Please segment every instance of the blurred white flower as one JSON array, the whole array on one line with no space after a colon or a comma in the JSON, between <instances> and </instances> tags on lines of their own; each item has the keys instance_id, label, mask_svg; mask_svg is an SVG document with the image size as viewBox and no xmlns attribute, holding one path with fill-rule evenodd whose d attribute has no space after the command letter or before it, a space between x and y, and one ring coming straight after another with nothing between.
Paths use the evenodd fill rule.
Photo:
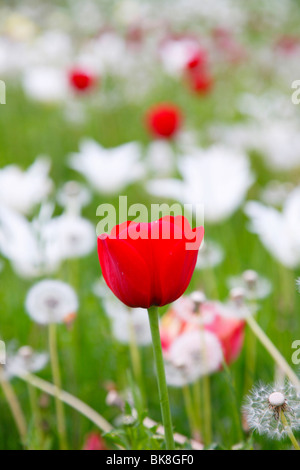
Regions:
<instances>
[{"instance_id":1,"label":"blurred white flower","mask_svg":"<svg viewBox=\"0 0 300 470\"><path fill-rule=\"evenodd\" d=\"M158 176L169 176L174 169L175 165L175 156L174 151L171 146L169 142L164 139L159 140L155 140L149 144L146 155L146 162L149 169L149 173Z\"/></svg>"},{"instance_id":2,"label":"blurred white flower","mask_svg":"<svg viewBox=\"0 0 300 470\"><path fill-rule=\"evenodd\" d=\"M290 182L282 182L274 180L271 180L263 189L261 192L260 197L264 204L273 206L278 207L282 207L290 193L296 187Z\"/></svg>"},{"instance_id":3,"label":"blurred white flower","mask_svg":"<svg viewBox=\"0 0 300 470\"><path fill-rule=\"evenodd\" d=\"M32 319L39 324L46 325L52 323L69 323L76 315L78 308L78 299L75 290L69 285L61 281L46 279L35 284L29 291L26 298L25 306L27 312Z\"/></svg>"},{"instance_id":4,"label":"blurred white flower","mask_svg":"<svg viewBox=\"0 0 300 470\"><path fill-rule=\"evenodd\" d=\"M42 202L50 193L53 187L53 183L49 177L50 161L47 157L38 157L32 165L25 171L16 165L12 164L0 169L0 203L23 214L28 215L36 205Z\"/></svg>"},{"instance_id":5,"label":"blurred white flower","mask_svg":"<svg viewBox=\"0 0 300 470\"><path fill-rule=\"evenodd\" d=\"M101 298L103 307L111 322L113 336L121 343L128 344L132 341L141 346L147 346L152 342L147 310L140 308L129 308L112 295L106 284L100 281L93 286L94 293Z\"/></svg>"},{"instance_id":6,"label":"blurred white flower","mask_svg":"<svg viewBox=\"0 0 300 470\"><path fill-rule=\"evenodd\" d=\"M279 171L287 171L300 166L300 150L299 127L299 121L288 119L289 120L277 119L266 123L261 129L255 140L255 149L259 151L265 159L266 163L272 170Z\"/></svg>"},{"instance_id":7,"label":"blurred white flower","mask_svg":"<svg viewBox=\"0 0 300 470\"><path fill-rule=\"evenodd\" d=\"M132 341L136 342L140 346L146 346L151 344L151 332L149 327L149 323L147 311L143 309L133 309L127 312L119 315L118 318L112 318L112 332L114 337L121 343L128 344Z\"/></svg>"},{"instance_id":8,"label":"blurred white flower","mask_svg":"<svg viewBox=\"0 0 300 470\"><path fill-rule=\"evenodd\" d=\"M272 285L270 281L252 270L246 270L239 276L233 276L228 279L228 284L230 289L241 288L244 290L246 300L255 300L262 299L268 296L272 289Z\"/></svg>"},{"instance_id":9,"label":"blurred white flower","mask_svg":"<svg viewBox=\"0 0 300 470\"><path fill-rule=\"evenodd\" d=\"M64 70L49 66L37 66L35 67L31 67L25 70L22 80L23 89L27 96L31 99L45 103L57 103L65 100L68 92L68 84L67 75Z\"/></svg>"},{"instance_id":10,"label":"blurred white flower","mask_svg":"<svg viewBox=\"0 0 300 470\"><path fill-rule=\"evenodd\" d=\"M251 220L249 229L258 235L262 243L274 258L287 267L294 268L300 265L300 187L297 187L290 193L285 202L281 212L276 209L264 205L256 201L249 201L245 206L245 212Z\"/></svg>"},{"instance_id":11,"label":"blurred white flower","mask_svg":"<svg viewBox=\"0 0 300 470\"><path fill-rule=\"evenodd\" d=\"M91 200L91 194L88 188L79 183L75 181L69 181L64 184L62 188L58 191L57 196L57 200L60 205L64 208L66 213L77 215L81 214L81 209L89 204Z\"/></svg>"},{"instance_id":12,"label":"blurred white flower","mask_svg":"<svg viewBox=\"0 0 300 470\"><path fill-rule=\"evenodd\" d=\"M96 247L96 233L95 228L90 221L78 215L74 215L70 213L66 213L51 219L44 225L42 232L46 243L54 243L57 247L59 254L61 260L72 258L77 258L87 256Z\"/></svg>"},{"instance_id":13,"label":"blurred white flower","mask_svg":"<svg viewBox=\"0 0 300 470\"><path fill-rule=\"evenodd\" d=\"M221 345L216 335L206 330L201 331L197 330L192 330L182 334L176 339L172 343L170 347L165 354L165 363L167 383L171 386L179 387L193 382L203 376L215 372L221 367L223 359L223 354Z\"/></svg>"},{"instance_id":14,"label":"blurred white flower","mask_svg":"<svg viewBox=\"0 0 300 470\"><path fill-rule=\"evenodd\" d=\"M72 44L72 39L70 35L59 28L43 31L38 35L34 42L31 42L28 47L27 57L27 61L34 70L39 70L35 67L40 67L43 63L45 67L51 66L56 67L58 66L63 67L72 60L73 49Z\"/></svg>"},{"instance_id":15,"label":"blurred white flower","mask_svg":"<svg viewBox=\"0 0 300 470\"><path fill-rule=\"evenodd\" d=\"M23 346L18 350L16 354L7 357L6 365L5 369L6 377L9 379L15 376L26 375L26 373L35 373L43 369L47 365L49 358L47 353L40 352L36 352L29 346Z\"/></svg>"},{"instance_id":16,"label":"blurred white flower","mask_svg":"<svg viewBox=\"0 0 300 470\"><path fill-rule=\"evenodd\" d=\"M196 269L202 269L211 268L216 266L220 264L224 260L225 254L223 249L217 242L205 239L201 246L199 251L196 265Z\"/></svg>"},{"instance_id":17,"label":"blurred white flower","mask_svg":"<svg viewBox=\"0 0 300 470\"><path fill-rule=\"evenodd\" d=\"M171 37L163 42L159 49L159 53L160 59L165 70L169 74L173 76L180 76L185 69L190 60L194 58L199 51L199 45L198 41L193 38L189 37L173 38Z\"/></svg>"},{"instance_id":18,"label":"blurred white flower","mask_svg":"<svg viewBox=\"0 0 300 470\"><path fill-rule=\"evenodd\" d=\"M111 31L112 32L105 32L101 34L84 44L78 55L77 60L78 65L88 67L101 75L106 73L119 74L126 62L128 52L126 48L126 43L121 35Z\"/></svg>"},{"instance_id":19,"label":"blurred white flower","mask_svg":"<svg viewBox=\"0 0 300 470\"><path fill-rule=\"evenodd\" d=\"M124 144L120 146L112 148L105 148L92 139L85 139L80 144L80 149L79 153L72 154L70 158L70 167L82 174L96 191L100 193L112 194L116 193L139 178L144 174L144 169L140 160L141 150L139 144L134 142Z\"/></svg>"},{"instance_id":20,"label":"blurred white flower","mask_svg":"<svg viewBox=\"0 0 300 470\"><path fill-rule=\"evenodd\" d=\"M239 207L244 200L247 192L254 181L253 175L250 169L250 164L246 155L225 147L220 146L213 146L207 149L198 150L192 155L182 157L178 164L183 180L175 179L159 179L150 181L147 186L149 192L153 195L176 199L183 204L192 204L194 209L197 205L204 204L204 219L210 223L217 223L222 221L231 216Z\"/></svg>"},{"instance_id":21,"label":"blurred white flower","mask_svg":"<svg viewBox=\"0 0 300 470\"><path fill-rule=\"evenodd\" d=\"M61 254L56 240L45 240L43 236L42 230L37 220L30 223L25 217L18 213L0 205L0 253L11 262L14 269L20 277L36 277L56 272L61 262Z\"/></svg>"}]
</instances>

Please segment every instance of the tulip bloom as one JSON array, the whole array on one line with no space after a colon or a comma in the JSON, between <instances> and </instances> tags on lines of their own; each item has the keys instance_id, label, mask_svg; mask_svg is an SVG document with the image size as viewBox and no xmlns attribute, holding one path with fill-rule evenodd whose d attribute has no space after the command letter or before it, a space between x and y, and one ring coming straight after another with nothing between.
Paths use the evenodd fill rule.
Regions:
<instances>
[{"instance_id":1,"label":"tulip bloom","mask_svg":"<svg viewBox=\"0 0 300 470\"><path fill-rule=\"evenodd\" d=\"M173 302L183 294L189 285L196 264L198 252L204 235L204 227L199 227L192 230L186 217L176 216L178 217L164 217L157 221L149 223L138 223L129 221L115 227L110 235L104 234L98 238L98 254L103 276L108 286L117 297L125 304L130 307L149 308L153 306L162 306Z\"/></svg>"},{"instance_id":2,"label":"tulip bloom","mask_svg":"<svg viewBox=\"0 0 300 470\"><path fill-rule=\"evenodd\" d=\"M88 72L84 70L80 69L74 69L69 72L69 81L72 88L77 92L85 92L91 89L95 84L96 80L95 76Z\"/></svg>"},{"instance_id":3,"label":"tulip bloom","mask_svg":"<svg viewBox=\"0 0 300 470\"><path fill-rule=\"evenodd\" d=\"M158 138L163 138L168 139L173 137L178 131L181 125L182 119L180 110L174 105L166 103L162 103L154 106L148 110L146 117L146 124L151 134Z\"/></svg>"}]
</instances>

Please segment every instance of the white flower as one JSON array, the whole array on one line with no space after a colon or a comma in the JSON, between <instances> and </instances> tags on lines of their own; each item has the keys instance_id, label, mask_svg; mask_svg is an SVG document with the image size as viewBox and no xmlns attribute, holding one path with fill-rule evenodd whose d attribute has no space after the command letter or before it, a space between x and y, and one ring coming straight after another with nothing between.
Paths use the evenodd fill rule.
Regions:
<instances>
[{"instance_id":1,"label":"white flower","mask_svg":"<svg viewBox=\"0 0 300 470\"><path fill-rule=\"evenodd\" d=\"M259 434L263 434L276 439L286 438L288 430L283 424L280 418L280 409L284 412L286 419L291 430L298 430L300 427L300 397L295 388L288 382L282 385L275 384L274 386L262 384L255 386L247 398L244 407L244 412L249 426L252 430L256 430Z\"/></svg>"},{"instance_id":2,"label":"white flower","mask_svg":"<svg viewBox=\"0 0 300 470\"><path fill-rule=\"evenodd\" d=\"M217 371L221 366L223 359L223 354L221 345L217 337L212 333L208 331L193 330L182 334L176 339L172 343L165 356L166 378L169 385L174 386L182 386L186 384L191 383L203 376Z\"/></svg>"},{"instance_id":3,"label":"white flower","mask_svg":"<svg viewBox=\"0 0 300 470\"><path fill-rule=\"evenodd\" d=\"M79 183L75 181L69 181L60 189L57 195L57 200L60 205L64 208L66 212L71 214L78 215L80 214L82 208L88 205L91 200L91 196L90 192L86 187Z\"/></svg>"},{"instance_id":4,"label":"white flower","mask_svg":"<svg viewBox=\"0 0 300 470\"><path fill-rule=\"evenodd\" d=\"M140 346L147 346L152 342L147 311L143 309L133 309L125 314L121 314L117 317L112 318L112 332L114 337L121 343L128 344L132 341L136 342Z\"/></svg>"},{"instance_id":5,"label":"white flower","mask_svg":"<svg viewBox=\"0 0 300 470\"><path fill-rule=\"evenodd\" d=\"M16 354L8 357L5 370L7 378L9 379L15 376L19 376L28 373L33 373L37 372L41 370L48 364L49 357L47 353L39 352L41 353L34 352L30 346L23 346L18 350Z\"/></svg>"},{"instance_id":6,"label":"white flower","mask_svg":"<svg viewBox=\"0 0 300 470\"><path fill-rule=\"evenodd\" d=\"M299 121L288 119L289 120L278 119L266 123L262 128L255 141L255 148L261 152L268 166L275 171L287 171L300 166L300 150L299 127Z\"/></svg>"},{"instance_id":7,"label":"white flower","mask_svg":"<svg viewBox=\"0 0 300 470\"><path fill-rule=\"evenodd\" d=\"M140 158L140 145L134 142L127 143L117 147L106 149L92 139L84 139L80 145L80 152L76 154L71 155L70 162L70 166L82 174L88 181L94 189L101 193L105 193L109 194L116 193L142 176L144 171Z\"/></svg>"},{"instance_id":8,"label":"white flower","mask_svg":"<svg viewBox=\"0 0 300 470\"><path fill-rule=\"evenodd\" d=\"M241 276L233 276L228 279L228 284L230 289L241 288L244 290L246 300L255 300L262 299L268 296L272 289L272 285L270 281L252 270L248 270L243 272Z\"/></svg>"},{"instance_id":9,"label":"white flower","mask_svg":"<svg viewBox=\"0 0 300 470\"><path fill-rule=\"evenodd\" d=\"M93 288L94 293L102 299L103 308L111 321L112 332L114 337L121 343L128 344L132 341L141 346L147 346L152 342L147 310L140 308L128 308L126 306L113 296L104 282L99 281L95 284Z\"/></svg>"},{"instance_id":10,"label":"white flower","mask_svg":"<svg viewBox=\"0 0 300 470\"><path fill-rule=\"evenodd\" d=\"M218 265L223 261L225 256L223 248L215 241L205 239L199 250L196 266L196 269L205 269L210 267L214 267Z\"/></svg>"},{"instance_id":11,"label":"white flower","mask_svg":"<svg viewBox=\"0 0 300 470\"><path fill-rule=\"evenodd\" d=\"M300 265L300 187L296 187L289 195L286 200L282 211L281 212L271 207L268 207L256 201L249 201L245 207L245 212L251 220L249 229L260 237L261 242L274 258L287 267L294 268Z\"/></svg>"},{"instance_id":12,"label":"white flower","mask_svg":"<svg viewBox=\"0 0 300 470\"><path fill-rule=\"evenodd\" d=\"M213 146L207 149L197 150L194 154L182 158L179 163L179 169L183 177L183 181L176 179L158 179L149 182L148 189L151 194L158 196L173 198L184 204L192 204L194 208L204 203L204 216L206 221L212 223L217 223L231 216L239 207L245 198L247 191L254 181L248 158L243 154L231 149L220 146Z\"/></svg>"},{"instance_id":13,"label":"white flower","mask_svg":"<svg viewBox=\"0 0 300 470\"><path fill-rule=\"evenodd\" d=\"M219 313L226 318L233 318L241 320L249 318L257 312L258 308L257 304L250 304L246 303L246 299L249 299L249 292L247 298L247 290L242 287L238 286L231 289L229 298L226 302L220 303ZM251 296L251 301L253 298Z\"/></svg>"},{"instance_id":14,"label":"white flower","mask_svg":"<svg viewBox=\"0 0 300 470\"><path fill-rule=\"evenodd\" d=\"M45 103L57 103L65 100L68 92L68 85L67 74L62 70L58 68L47 66L35 66L37 67L32 67L26 70L22 79L22 83L24 91L31 99Z\"/></svg>"},{"instance_id":15,"label":"white flower","mask_svg":"<svg viewBox=\"0 0 300 470\"><path fill-rule=\"evenodd\" d=\"M187 37L175 39L170 39L164 42L160 48L159 53L162 64L167 73L173 76L180 76L184 70L189 61L198 53L199 49L199 43L194 39Z\"/></svg>"},{"instance_id":16,"label":"white flower","mask_svg":"<svg viewBox=\"0 0 300 470\"><path fill-rule=\"evenodd\" d=\"M261 199L264 204L273 206L278 207L282 207L290 193L296 187L290 182L286 182L284 183L276 180L272 180L262 189L260 196Z\"/></svg>"},{"instance_id":17,"label":"white flower","mask_svg":"<svg viewBox=\"0 0 300 470\"><path fill-rule=\"evenodd\" d=\"M46 30L39 35L34 42L29 44L27 62L31 66L33 70L42 70L38 68L43 64L48 71L48 65L65 67L72 59L72 40L71 36L60 29L54 30Z\"/></svg>"},{"instance_id":18,"label":"white flower","mask_svg":"<svg viewBox=\"0 0 300 470\"><path fill-rule=\"evenodd\" d=\"M90 221L78 215L74 215L70 213L66 213L51 219L44 225L42 233L46 243L54 243L57 247L61 260L72 258L77 258L87 256L95 248L96 242L96 233L95 228Z\"/></svg>"},{"instance_id":19,"label":"white flower","mask_svg":"<svg viewBox=\"0 0 300 470\"><path fill-rule=\"evenodd\" d=\"M174 169L175 161L175 155L170 143L162 139L158 139L150 143L147 150L146 158L147 164L149 168L149 172L159 176L167 176L171 174Z\"/></svg>"},{"instance_id":20,"label":"white flower","mask_svg":"<svg viewBox=\"0 0 300 470\"><path fill-rule=\"evenodd\" d=\"M35 284L29 291L26 298L25 307L30 317L36 322L43 325L54 323L60 323L67 322L74 318L78 309L78 299L75 291L71 286L61 281L55 280L50 280L46 279Z\"/></svg>"},{"instance_id":21,"label":"white flower","mask_svg":"<svg viewBox=\"0 0 300 470\"><path fill-rule=\"evenodd\" d=\"M23 214L29 214L35 206L43 201L48 196L52 189L53 183L49 177L50 163L49 159L44 157L39 157L26 171L22 171L17 165L9 165L1 169L0 170L0 203Z\"/></svg>"},{"instance_id":22,"label":"white flower","mask_svg":"<svg viewBox=\"0 0 300 470\"><path fill-rule=\"evenodd\" d=\"M34 277L54 273L59 267L61 260L60 251L56 240L44 240L42 230L37 220L30 223L25 217L18 213L0 205L0 253L5 257L10 260L15 271L22 277Z\"/></svg>"},{"instance_id":23,"label":"white flower","mask_svg":"<svg viewBox=\"0 0 300 470\"><path fill-rule=\"evenodd\" d=\"M113 32L106 32L98 36L85 44L79 53L77 59L77 63L81 66L88 67L100 74L110 73L115 74L119 74L126 62L128 51L126 48L126 44L123 38L119 35Z\"/></svg>"}]
</instances>

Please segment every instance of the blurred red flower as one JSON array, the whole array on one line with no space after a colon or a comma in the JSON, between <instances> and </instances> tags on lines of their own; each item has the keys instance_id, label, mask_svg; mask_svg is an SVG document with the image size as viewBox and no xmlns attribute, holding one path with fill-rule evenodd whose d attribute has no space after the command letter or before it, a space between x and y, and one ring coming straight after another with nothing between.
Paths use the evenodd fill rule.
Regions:
<instances>
[{"instance_id":1,"label":"blurred red flower","mask_svg":"<svg viewBox=\"0 0 300 470\"><path fill-rule=\"evenodd\" d=\"M84 92L91 89L95 84L96 82L96 77L92 74L82 69L79 69L75 68L69 72L69 82L71 86L75 91L80 92Z\"/></svg>"},{"instance_id":2,"label":"blurred red flower","mask_svg":"<svg viewBox=\"0 0 300 470\"><path fill-rule=\"evenodd\" d=\"M98 236L98 254L103 276L108 286L117 297L125 304L130 307L148 308L152 306L162 306L173 302L183 294L189 285L196 263L199 248L204 236L204 231L203 227L192 229L187 219L181 216L173 217L166 216L157 221L149 223L138 223L129 221L115 227L109 235L105 234Z\"/></svg>"},{"instance_id":3,"label":"blurred red flower","mask_svg":"<svg viewBox=\"0 0 300 470\"><path fill-rule=\"evenodd\" d=\"M195 69L195 71L193 70L192 69L188 75L188 83L191 90L198 94L205 95L211 92L213 87L214 81L210 73L205 69Z\"/></svg>"},{"instance_id":4,"label":"blurred red flower","mask_svg":"<svg viewBox=\"0 0 300 470\"><path fill-rule=\"evenodd\" d=\"M172 138L178 131L181 125L182 121L182 117L181 112L178 107L172 104L166 103L161 103L150 108L146 114L146 125L151 134L156 137L165 138Z\"/></svg>"},{"instance_id":5,"label":"blurred red flower","mask_svg":"<svg viewBox=\"0 0 300 470\"><path fill-rule=\"evenodd\" d=\"M205 50L199 49L199 50L191 55L187 62L186 67L187 70L192 70L199 69L203 67L207 64L207 54Z\"/></svg>"},{"instance_id":6,"label":"blurred red flower","mask_svg":"<svg viewBox=\"0 0 300 470\"><path fill-rule=\"evenodd\" d=\"M91 432L91 433L87 435L83 448L83 450L92 451L107 450L106 444L104 442L102 438L99 434L95 432Z\"/></svg>"}]
</instances>

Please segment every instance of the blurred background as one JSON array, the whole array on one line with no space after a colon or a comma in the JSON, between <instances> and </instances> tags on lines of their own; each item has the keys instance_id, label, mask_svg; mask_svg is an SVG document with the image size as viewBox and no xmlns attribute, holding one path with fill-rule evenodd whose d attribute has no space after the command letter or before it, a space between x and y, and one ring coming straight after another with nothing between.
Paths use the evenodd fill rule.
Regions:
<instances>
[{"instance_id":1,"label":"blurred background","mask_svg":"<svg viewBox=\"0 0 300 470\"><path fill-rule=\"evenodd\" d=\"M133 365L128 314L135 329L143 387L151 392L146 396L145 415L159 422L160 413L148 331L138 312L124 312L124 306L112 299L102 280L96 247L97 206L106 203L113 204L118 212L119 195L128 196L128 204L141 203L149 207L153 203L204 204L206 238L187 295L200 290L209 301L227 302L232 288L245 286L245 270L256 273L257 290L252 299L257 320L290 364L293 341L300 339L299 298L295 282L299 274L300 258L300 108L295 81L300 79L300 3L295 0L252 1L214 0L203 2L188 0L145 0L31 1L0 2L0 78L2 82L0 114L0 338L5 342L7 358L6 379L12 386L22 408L29 431L26 440L26 448L58 448L54 399L37 391L32 401L26 385L9 366L24 345L32 348L30 354L48 353L47 311L43 314L44 292L29 305L28 294L44 280L56 280L68 285L74 295L61 318L57 318L57 341L62 387L91 406L127 436L119 407L108 405L107 395L112 389L123 395L130 387ZM204 427L206 400L210 402L210 429L202 436L192 431L188 420L186 384L171 380L170 397L176 431L208 445L229 448L250 438L251 434L245 422L238 426L245 395L257 381L271 382L281 377L272 359L259 343L249 372L249 351L252 335L245 327L245 337L234 360L230 361L230 378L216 367L209 372L208 396L201 394L199 429ZM97 431L92 423L67 406L65 412L69 448L82 450L90 434ZM0 392L0 449L20 449L22 445L4 394ZM286 448L290 443L254 435L254 445L260 449ZM53 375L47 359L29 368L51 383ZM200 370L187 386L197 399L195 382L202 387L207 373ZM129 448L147 447L149 435L143 435L128 443ZM38 409L40 431L37 436L34 409ZM108 440L102 446L116 445ZM161 309L162 317L169 307Z\"/></svg>"}]
</instances>

